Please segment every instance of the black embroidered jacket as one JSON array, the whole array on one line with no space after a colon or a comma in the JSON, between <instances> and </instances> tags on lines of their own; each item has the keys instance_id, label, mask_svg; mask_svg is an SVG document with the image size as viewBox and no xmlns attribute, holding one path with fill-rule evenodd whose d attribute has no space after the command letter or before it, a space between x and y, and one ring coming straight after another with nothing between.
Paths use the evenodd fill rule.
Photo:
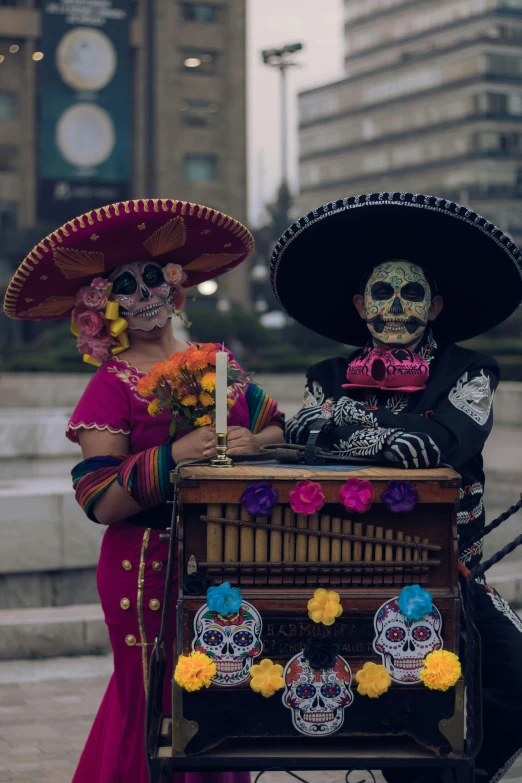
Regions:
<instances>
[{"instance_id":1,"label":"black embroidered jacket","mask_svg":"<svg viewBox=\"0 0 522 783\"><path fill-rule=\"evenodd\" d=\"M490 357L450 344L438 347L430 332L416 350L430 363L430 375L426 389L411 393L373 389L345 389L347 364L362 352L356 351L348 357L340 357L324 361L311 367L308 372L303 407L287 424L287 441L305 445L312 424L319 417L329 419L319 438L318 445L346 456L371 456L383 453L383 461L392 461L407 467L432 467L442 463L450 465L462 475L461 501L457 519L460 543L484 527L485 515L483 505L484 478L482 450L493 424L492 402L499 378L498 364ZM470 568L479 563L482 552L482 539L462 553L461 560Z\"/></svg>"}]
</instances>

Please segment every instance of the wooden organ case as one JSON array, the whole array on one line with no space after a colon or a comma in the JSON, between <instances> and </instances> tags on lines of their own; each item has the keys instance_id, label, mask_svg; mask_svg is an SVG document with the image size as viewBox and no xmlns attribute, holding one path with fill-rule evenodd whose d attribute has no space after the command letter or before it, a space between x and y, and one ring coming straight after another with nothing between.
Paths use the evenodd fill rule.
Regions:
<instances>
[{"instance_id":1,"label":"wooden organ case","mask_svg":"<svg viewBox=\"0 0 522 783\"><path fill-rule=\"evenodd\" d=\"M450 468L404 471L380 467L297 467L266 463L219 469L208 466L182 467L178 488L178 556L177 635L173 659L197 649L214 653L217 669L216 683L191 693L173 684L172 726L165 724L166 742L159 755L172 755L173 769L191 769L190 759L213 757L213 768L232 769L235 756L307 754L314 770L314 756L347 752L352 743L371 738L407 738L435 754L463 754L464 735L463 682L445 692L429 690L420 682L408 682L409 670L415 670L427 648L392 630L390 640L404 651L391 656L385 642L382 655L373 646L380 634L375 615L407 585L419 584L430 591L441 623L417 635L420 643L426 633L438 635L443 648L458 654L460 607L459 603L456 516L461 478ZM301 688L301 703L290 692L287 676L285 688L268 699L252 690L245 668L268 658L284 667L318 634L332 635L351 671L351 699L331 701L336 689L320 687L320 672L314 672L314 689ZM223 582L239 587L254 621L233 627L205 620L206 593L187 595L187 576L197 573L217 586ZM356 672L368 661L388 664L393 659L397 679L382 697L370 698L357 694ZM339 593L343 612L331 627L316 623L308 617L307 602L320 586ZM268 516L250 517L239 499L250 482L268 481L277 494L277 503ZM339 491L350 477L370 481L375 492L372 507L364 514L349 513L340 501ZM326 501L315 515L296 514L289 505L289 495L303 479L320 483ZM417 505L408 513L391 513L380 498L391 480L410 481L420 496ZM326 716L330 722L325 736L313 726Z\"/></svg>"}]
</instances>

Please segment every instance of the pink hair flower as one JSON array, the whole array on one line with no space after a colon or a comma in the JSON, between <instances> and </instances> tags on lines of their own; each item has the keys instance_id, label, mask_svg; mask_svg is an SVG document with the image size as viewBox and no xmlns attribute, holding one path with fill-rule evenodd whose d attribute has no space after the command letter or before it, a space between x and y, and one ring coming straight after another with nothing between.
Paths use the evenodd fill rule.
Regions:
<instances>
[{"instance_id":1,"label":"pink hair flower","mask_svg":"<svg viewBox=\"0 0 522 783\"><path fill-rule=\"evenodd\" d=\"M104 310L108 300L102 288L91 286L82 287L78 292L76 298L76 305L82 305L92 310Z\"/></svg>"},{"instance_id":2,"label":"pink hair flower","mask_svg":"<svg viewBox=\"0 0 522 783\"><path fill-rule=\"evenodd\" d=\"M173 286L177 286L181 284L187 280L187 275L179 264L172 263L168 263L163 269L163 275L166 282Z\"/></svg>"},{"instance_id":3,"label":"pink hair flower","mask_svg":"<svg viewBox=\"0 0 522 783\"><path fill-rule=\"evenodd\" d=\"M308 515L312 514L322 508L325 502L324 494L320 484L309 480L298 481L295 489L289 494L289 503L294 512L301 514Z\"/></svg>"},{"instance_id":4,"label":"pink hair flower","mask_svg":"<svg viewBox=\"0 0 522 783\"><path fill-rule=\"evenodd\" d=\"M91 281L90 286L96 289L103 291L110 285L110 281L101 277L96 277Z\"/></svg>"},{"instance_id":5,"label":"pink hair flower","mask_svg":"<svg viewBox=\"0 0 522 783\"><path fill-rule=\"evenodd\" d=\"M362 480L355 478L349 478L341 488L339 495L340 500L348 511L352 512L363 513L369 510L372 504L374 497L374 491L371 482L366 480Z\"/></svg>"}]
</instances>

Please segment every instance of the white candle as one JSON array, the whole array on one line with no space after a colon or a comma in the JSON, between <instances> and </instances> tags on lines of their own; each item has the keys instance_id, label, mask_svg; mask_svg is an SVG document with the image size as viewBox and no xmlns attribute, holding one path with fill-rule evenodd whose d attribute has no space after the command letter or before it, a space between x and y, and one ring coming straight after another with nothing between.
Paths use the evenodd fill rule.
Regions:
<instances>
[{"instance_id":1,"label":"white candle","mask_svg":"<svg viewBox=\"0 0 522 783\"><path fill-rule=\"evenodd\" d=\"M223 434L227 434L227 384L228 354L224 351L218 351L216 354L216 394L215 398L216 410L216 433Z\"/></svg>"}]
</instances>

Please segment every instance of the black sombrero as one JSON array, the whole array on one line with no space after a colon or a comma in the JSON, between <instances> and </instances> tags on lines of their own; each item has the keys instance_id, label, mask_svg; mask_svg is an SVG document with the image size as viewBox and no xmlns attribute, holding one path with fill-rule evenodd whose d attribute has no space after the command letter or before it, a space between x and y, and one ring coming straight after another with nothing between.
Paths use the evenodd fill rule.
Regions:
<instances>
[{"instance_id":1,"label":"black sombrero","mask_svg":"<svg viewBox=\"0 0 522 783\"><path fill-rule=\"evenodd\" d=\"M273 290L283 310L301 324L326 337L351 345L364 345L368 339L368 330L353 306L352 299L365 275L376 265L390 259L404 259L420 265L432 275L444 300L444 308L434 324L434 334L441 341L459 342L485 332L505 320L522 303L522 253L512 239L492 223L464 206L428 195L383 192L345 198L320 207L301 218L290 226L276 244L271 261L270 274Z\"/></svg>"}]
</instances>

